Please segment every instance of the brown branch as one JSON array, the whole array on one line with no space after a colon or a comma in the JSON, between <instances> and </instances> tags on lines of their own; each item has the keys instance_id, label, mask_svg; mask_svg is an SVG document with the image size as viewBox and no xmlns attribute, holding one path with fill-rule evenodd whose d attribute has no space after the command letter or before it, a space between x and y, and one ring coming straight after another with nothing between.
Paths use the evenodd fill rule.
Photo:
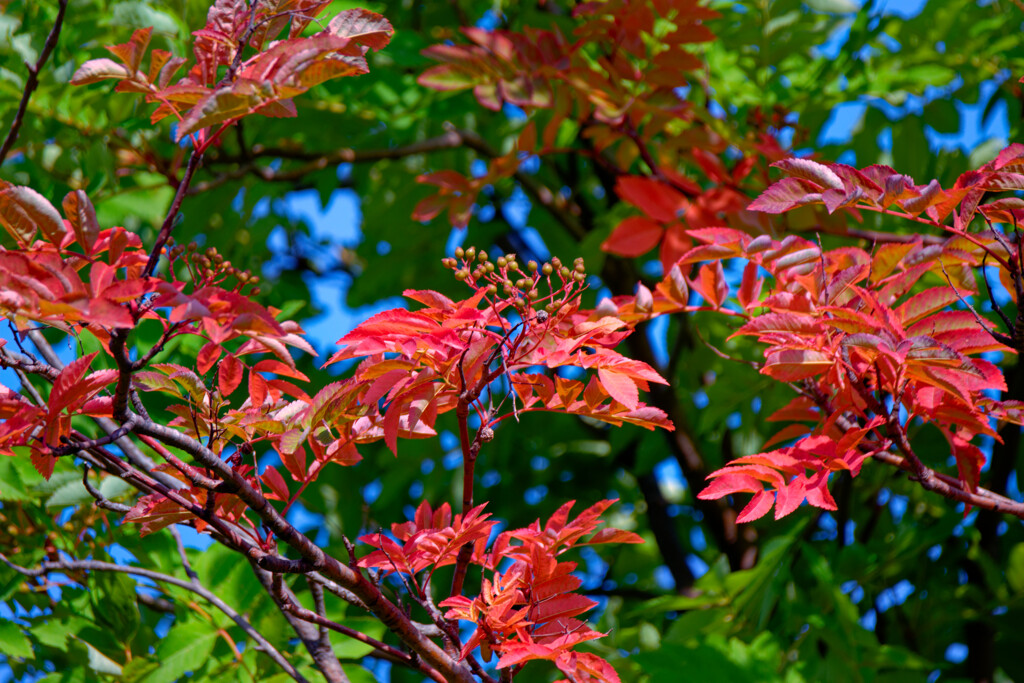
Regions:
<instances>
[{"instance_id":1,"label":"brown branch","mask_svg":"<svg viewBox=\"0 0 1024 683\"><path fill-rule=\"evenodd\" d=\"M173 337L176 332L184 323L182 322L172 323L167 329L165 329L157 343L152 346L145 354L132 363L132 370L135 371L145 368L154 357L164 350L166 343Z\"/></svg>"},{"instance_id":2,"label":"brown branch","mask_svg":"<svg viewBox=\"0 0 1024 683\"><path fill-rule=\"evenodd\" d=\"M159 494L172 501L194 516L206 522L220 534L225 545L245 555L268 571L279 573L304 573L310 570L310 563L304 559L295 560L282 557L265 551L243 538L237 529L202 506L185 498L177 491L169 488L142 472L134 469L99 446L87 450L111 469L115 475L126 481Z\"/></svg>"},{"instance_id":3,"label":"brown branch","mask_svg":"<svg viewBox=\"0 0 1024 683\"><path fill-rule=\"evenodd\" d=\"M268 641L240 614L211 591L196 583L147 569L92 560L75 560L45 561L36 569L31 569L14 564L4 555L0 553L0 561L13 570L29 578L35 578L54 572L101 571L118 572L147 578L157 582L169 584L195 593L209 602L231 619L250 637L287 673L296 681L303 683L309 683L282 654Z\"/></svg>"},{"instance_id":4,"label":"brown branch","mask_svg":"<svg viewBox=\"0 0 1024 683\"><path fill-rule=\"evenodd\" d=\"M83 484L87 491L96 501L96 505L100 508L123 514L131 510L130 506L113 502L103 496L89 481L88 476L90 469L90 464L87 462L83 468Z\"/></svg>"},{"instance_id":5,"label":"brown branch","mask_svg":"<svg viewBox=\"0 0 1024 683\"><path fill-rule=\"evenodd\" d=\"M960 479L937 471L923 464L913 451L903 429L897 429L894 435L890 424L887 429L890 443L898 448L904 455L899 455L886 450L876 450L871 454L874 459L889 464L909 473L911 479L918 482L923 488L967 505L1024 519L1024 502L1018 502L1000 494L979 486L971 490ZM844 431L848 431L859 428L854 418L839 415L835 424ZM832 409L826 398L818 393L802 392L816 402L823 411Z\"/></svg>"},{"instance_id":6,"label":"brown branch","mask_svg":"<svg viewBox=\"0 0 1024 683\"><path fill-rule=\"evenodd\" d=\"M54 350L39 329L31 329L26 333L46 362L41 363L34 359L18 354L6 349L0 349L0 367L6 363L35 375L41 376L53 383L64 366ZM146 472L169 488L176 489L183 486L182 482L162 472L153 472L155 465L128 436L123 436L114 442L135 467ZM106 434L110 435L120 430L120 425L109 418L95 417L94 421ZM27 385L26 389L42 405L46 404L31 385Z\"/></svg>"},{"instance_id":7,"label":"brown branch","mask_svg":"<svg viewBox=\"0 0 1024 683\"><path fill-rule=\"evenodd\" d=\"M480 445L475 440L471 442L468 431L468 420L470 400L465 389L465 384L463 380L463 394L460 398L456 409L456 413L459 427L459 434L463 457L463 473L462 514L464 519L473 506L475 465ZM464 581L472 555L472 544L466 544L461 548L457 558L452 580L450 596L462 595Z\"/></svg>"},{"instance_id":8,"label":"brown branch","mask_svg":"<svg viewBox=\"0 0 1024 683\"><path fill-rule=\"evenodd\" d=\"M48 363L40 362L27 356L12 351L5 348L0 348L0 368L11 368L29 375L37 375L43 377L52 383L60 372Z\"/></svg>"},{"instance_id":9,"label":"brown branch","mask_svg":"<svg viewBox=\"0 0 1024 683\"><path fill-rule=\"evenodd\" d=\"M534 203L541 205L576 239L581 240L587 235L588 230L579 219L583 209L573 201L558 193L554 193L535 177L517 170L514 177ZM473 131L452 131L458 133L467 147L488 158L496 158L502 156L488 144L483 138Z\"/></svg>"},{"instance_id":10,"label":"brown branch","mask_svg":"<svg viewBox=\"0 0 1024 683\"><path fill-rule=\"evenodd\" d=\"M972 491L964 488L965 484L956 478L933 470L925 466L919 470L906 458L887 451L883 451L872 456L877 460L887 463L907 472L927 490L935 492L946 497L968 505L1024 519L1024 503L1016 501L978 486Z\"/></svg>"},{"instance_id":11,"label":"brown branch","mask_svg":"<svg viewBox=\"0 0 1024 683\"><path fill-rule=\"evenodd\" d=\"M59 6L56 20L45 42L39 57L34 65L26 65L28 69L28 75L17 112L0 150L0 166L4 162L17 139L32 95L38 86L38 75L56 46L62 27L68 0L59 0Z\"/></svg>"},{"instance_id":12,"label":"brown branch","mask_svg":"<svg viewBox=\"0 0 1024 683\"><path fill-rule=\"evenodd\" d=\"M314 569L322 572L331 579L354 593L370 610L380 620L429 664L451 680L473 683L473 676L468 667L451 656L420 632L404 612L384 597L380 590L359 573L326 553L285 519L269 502L260 491L256 489L239 473L200 442L174 429L144 419L136 427L137 431L190 454L203 466L212 470L220 478L237 486L237 494L263 521L266 527L287 544L297 551L308 565L307 571Z\"/></svg>"},{"instance_id":13,"label":"brown branch","mask_svg":"<svg viewBox=\"0 0 1024 683\"><path fill-rule=\"evenodd\" d=\"M253 563L252 568L258 580L271 598L311 656L328 683L348 683L349 680L332 648L322 646L317 629L313 625L294 616L284 607L288 602L294 600L294 596L280 576L268 574Z\"/></svg>"},{"instance_id":14,"label":"brown branch","mask_svg":"<svg viewBox=\"0 0 1024 683\"><path fill-rule=\"evenodd\" d=\"M498 158L500 154L475 132L451 128L440 136L398 147L373 150L342 149L328 154L285 148L254 146L249 152L239 156L231 155L218 156L208 161L208 166L235 164L233 169L194 186L188 194L197 194L251 174L269 182L293 182L313 172L342 163L365 163L390 159L399 159L411 156L466 147L489 159ZM531 175L518 171L513 175L531 199L544 208L577 239L582 239L588 232L580 220L582 210L576 203L549 189ZM288 159L310 162L302 166L284 171L277 171L255 164L259 158Z\"/></svg>"},{"instance_id":15,"label":"brown branch","mask_svg":"<svg viewBox=\"0 0 1024 683\"><path fill-rule=\"evenodd\" d=\"M138 602L154 611L171 614L175 614L175 607L172 602L159 598L152 597L146 593L137 593L136 598Z\"/></svg>"},{"instance_id":16,"label":"brown branch","mask_svg":"<svg viewBox=\"0 0 1024 683\"><path fill-rule=\"evenodd\" d=\"M351 628L335 622L313 611L307 609L284 595L282 609L298 618L316 625L339 633L370 646L377 650L375 656L385 659L394 663L420 671L432 679L441 683L445 683L445 678L436 670L425 665L416 658L398 649L379 641Z\"/></svg>"},{"instance_id":17,"label":"brown branch","mask_svg":"<svg viewBox=\"0 0 1024 683\"><path fill-rule=\"evenodd\" d=\"M170 237L181 205L190 185L195 172L202 163L203 154L194 150L191 154L184 174L176 189L176 192L150 254L149 259L141 274L142 279L151 276L155 270L163 249Z\"/></svg>"},{"instance_id":18,"label":"brown branch","mask_svg":"<svg viewBox=\"0 0 1024 683\"><path fill-rule=\"evenodd\" d=\"M319 583L330 592L346 602L366 611L369 611L365 604L352 592L340 586L333 581L314 571L306 574L307 578Z\"/></svg>"},{"instance_id":19,"label":"brown branch","mask_svg":"<svg viewBox=\"0 0 1024 683\"><path fill-rule=\"evenodd\" d=\"M252 174L267 182L290 182L330 166L345 163L364 163L405 158L414 155L456 149L464 145L463 136L456 131L450 131L439 136L399 147L371 150L340 149L330 153L310 152L298 149L267 147L258 144L240 156L224 155L211 158L206 165L212 167L218 165L236 165L234 169L218 175L214 178L195 185L188 194L198 194L228 182ZM310 162L297 168L279 172L256 164L257 159L287 159Z\"/></svg>"},{"instance_id":20,"label":"brown branch","mask_svg":"<svg viewBox=\"0 0 1024 683\"><path fill-rule=\"evenodd\" d=\"M843 237L849 237L866 240L873 243L910 243L920 239L924 245L940 245L946 242L948 238L938 235L924 235L917 233L910 234L890 233L866 229L853 228L831 229L826 226L814 224L802 229L798 228L790 228L789 232L797 233L811 231L818 231L828 234ZM892 215L907 217L897 212Z\"/></svg>"}]
</instances>

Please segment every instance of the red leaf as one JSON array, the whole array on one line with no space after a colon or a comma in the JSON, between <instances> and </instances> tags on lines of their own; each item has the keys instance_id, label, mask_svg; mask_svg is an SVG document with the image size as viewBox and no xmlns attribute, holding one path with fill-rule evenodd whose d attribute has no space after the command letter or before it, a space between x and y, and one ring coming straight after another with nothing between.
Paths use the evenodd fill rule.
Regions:
<instances>
[{"instance_id":1,"label":"red leaf","mask_svg":"<svg viewBox=\"0 0 1024 683\"><path fill-rule=\"evenodd\" d=\"M685 210L688 204L684 196L673 188L653 179L641 176L620 176L617 180L615 189L620 198L639 208L652 218L665 223L675 221L681 211Z\"/></svg>"},{"instance_id":2,"label":"red leaf","mask_svg":"<svg viewBox=\"0 0 1024 683\"><path fill-rule=\"evenodd\" d=\"M1018 143L1013 143L1001 151L992 163L992 169L999 170L1008 167L1017 167L1024 166L1024 144Z\"/></svg>"},{"instance_id":3,"label":"red leaf","mask_svg":"<svg viewBox=\"0 0 1024 683\"><path fill-rule=\"evenodd\" d=\"M762 490L754 495L750 502L745 506L735 520L739 523L743 523L753 521L765 515L771 508L775 501L775 495L773 491Z\"/></svg>"},{"instance_id":4,"label":"red leaf","mask_svg":"<svg viewBox=\"0 0 1024 683\"><path fill-rule=\"evenodd\" d=\"M920 246L920 242L910 242L908 243L889 243L881 245L876 251L871 263L871 281L877 283L887 277L904 258L908 254L916 248Z\"/></svg>"},{"instance_id":5,"label":"red leaf","mask_svg":"<svg viewBox=\"0 0 1024 683\"><path fill-rule=\"evenodd\" d=\"M201 375L209 371L220 356L222 351L220 345L213 342L209 342L203 346L197 356L197 369Z\"/></svg>"},{"instance_id":6,"label":"red leaf","mask_svg":"<svg viewBox=\"0 0 1024 683\"><path fill-rule=\"evenodd\" d=\"M613 528L607 528L599 531L585 542L586 545L613 543L626 543L635 544L644 543L644 539L637 534L632 532Z\"/></svg>"},{"instance_id":7,"label":"red leaf","mask_svg":"<svg viewBox=\"0 0 1024 683\"><path fill-rule=\"evenodd\" d=\"M99 225L95 209L85 193L81 190L74 190L65 196L62 203L65 215L72 226L77 241L82 247L86 254L91 254L100 233Z\"/></svg>"},{"instance_id":8,"label":"red leaf","mask_svg":"<svg viewBox=\"0 0 1024 683\"><path fill-rule=\"evenodd\" d=\"M788 486L781 488L776 491L776 498L775 519L778 520L790 514L798 508L805 499L805 488L806 480L803 475L798 475Z\"/></svg>"},{"instance_id":9,"label":"red leaf","mask_svg":"<svg viewBox=\"0 0 1024 683\"><path fill-rule=\"evenodd\" d=\"M833 366L834 362L829 355L820 351L805 349L772 349L767 352L767 360L761 372L781 381L793 381L810 378L821 374Z\"/></svg>"},{"instance_id":10,"label":"red leaf","mask_svg":"<svg viewBox=\"0 0 1024 683\"><path fill-rule=\"evenodd\" d=\"M426 69L417 78L417 83L424 87L441 91L466 89L474 86L480 76L477 71L465 65L459 64L442 64Z\"/></svg>"},{"instance_id":11,"label":"red leaf","mask_svg":"<svg viewBox=\"0 0 1024 683\"><path fill-rule=\"evenodd\" d=\"M821 333L824 329L821 323L809 315L805 315L785 313L768 313L752 319L731 335L730 338L743 335L757 335L762 336L782 333L814 336Z\"/></svg>"},{"instance_id":12,"label":"red leaf","mask_svg":"<svg viewBox=\"0 0 1024 683\"><path fill-rule=\"evenodd\" d=\"M305 482L307 477L307 457L305 448L299 446L291 453L280 452L280 456L283 463L286 468L295 480L299 482Z\"/></svg>"},{"instance_id":13,"label":"red leaf","mask_svg":"<svg viewBox=\"0 0 1024 683\"><path fill-rule=\"evenodd\" d=\"M637 257L646 253L658 245L665 230L656 222L644 217L634 216L625 219L615 228L611 234L601 245L601 250L626 257Z\"/></svg>"},{"instance_id":14,"label":"red leaf","mask_svg":"<svg viewBox=\"0 0 1024 683\"><path fill-rule=\"evenodd\" d=\"M75 86L95 83L109 78L120 79L129 78L132 74L124 65L120 64L109 58L101 58L86 61L75 71L70 82Z\"/></svg>"},{"instance_id":15,"label":"red leaf","mask_svg":"<svg viewBox=\"0 0 1024 683\"><path fill-rule=\"evenodd\" d=\"M351 439L339 439L330 444L326 450L326 454L329 460L343 466L351 466L356 464L362 460L362 455L359 453Z\"/></svg>"},{"instance_id":16,"label":"red leaf","mask_svg":"<svg viewBox=\"0 0 1024 683\"><path fill-rule=\"evenodd\" d=\"M59 213L43 196L31 188L11 185L0 180L0 223L20 245L27 246L34 238L37 231L41 231L46 239L54 245L61 246L66 230L64 222Z\"/></svg>"},{"instance_id":17,"label":"red leaf","mask_svg":"<svg viewBox=\"0 0 1024 683\"><path fill-rule=\"evenodd\" d=\"M448 196L437 194L433 194L423 199L417 203L411 215L414 220L425 222L430 221L442 212L449 204L452 199Z\"/></svg>"},{"instance_id":18,"label":"red leaf","mask_svg":"<svg viewBox=\"0 0 1024 683\"><path fill-rule=\"evenodd\" d=\"M249 379L250 407L254 409L260 409L263 405L267 397L269 391L269 387L265 379L257 373L249 372Z\"/></svg>"},{"instance_id":19,"label":"red leaf","mask_svg":"<svg viewBox=\"0 0 1024 683\"><path fill-rule=\"evenodd\" d=\"M715 500L739 492L747 492L756 493L764 490L762 483L750 475L744 474L737 474L730 472L727 467L708 476L716 478L696 496L701 500Z\"/></svg>"},{"instance_id":20,"label":"red leaf","mask_svg":"<svg viewBox=\"0 0 1024 683\"><path fill-rule=\"evenodd\" d=\"M354 43L361 44L373 49L379 50L387 46L395 32L389 21L379 14L363 9L357 9L341 11L329 23L326 31L334 35L350 39Z\"/></svg>"},{"instance_id":21,"label":"red leaf","mask_svg":"<svg viewBox=\"0 0 1024 683\"><path fill-rule=\"evenodd\" d=\"M263 373L272 373L308 382L309 378L303 373L279 361L272 359L265 359L258 362L253 366L252 371Z\"/></svg>"},{"instance_id":22,"label":"red leaf","mask_svg":"<svg viewBox=\"0 0 1024 683\"><path fill-rule=\"evenodd\" d=\"M597 602L578 594L562 594L539 603L530 613L530 619L536 623L544 622L559 618L573 617L588 611L598 604Z\"/></svg>"},{"instance_id":23,"label":"red leaf","mask_svg":"<svg viewBox=\"0 0 1024 683\"><path fill-rule=\"evenodd\" d=\"M221 395L226 398L238 387L242 380L244 369L243 365L233 354L227 354L218 366L218 376Z\"/></svg>"},{"instance_id":24,"label":"red leaf","mask_svg":"<svg viewBox=\"0 0 1024 683\"><path fill-rule=\"evenodd\" d=\"M62 369L54 383L48 402L49 413L53 415L59 412L74 402L80 395L82 380L88 370L91 363L98 353L97 352L77 358Z\"/></svg>"},{"instance_id":25,"label":"red leaf","mask_svg":"<svg viewBox=\"0 0 1024 683\"><path fill-rule=\"evenodd\" d=\"M639 404L638 390L636 384L629 376L601 367L598 371L598 376L604 389L612 398L621 403L631 410L635 410Z\"/></svg>"},{"instance_id":26,"label":"red leaf","mask_svg":"<svg viewBox=\"0 0 1024 683\"><path fill-rule=\"evenodd\" d=\"M153 28L149 27L135 30L128 42L122 44L106 47L112 53L133 73L138 70L146 50L149 44Z\"/></svg>"},{"instance_id":27,"label":"red leaf","mask_svg":"<svg viewBox=\"0 0 1024 683\"><path fill-rule=\"evenodd\" d=\"M780 180L773 184L748 206L748 210L774 214L779 214L805 204L821 201L821 187L807 180L787 177Z\"/></svg>"},{"instance_id":28,"label":"red leaf","mask_svg":"<svg viewBox=\"0 0 1024 683\"><path fill-rule=\"evenodd\" d=\"M764 283L764 279L758 276L758 265L753 262L749 262L745 268L741 283L737 293L737 300L744 309L748 309L753 305L759 303L761 291Z\"/></svg>"},{"instance_id":29,"label":"red leaf","mask_svg":"<svg viewBox=\"0 0 1024 683\"><path fill-rule=\"evenodd\" d=\"M824 190L828 188L839 190L844 190L843 180L828 166L808 159L800 158L790 158L773 163L772 167L779 168L792 177L811 181Z\"/></svg>"},{"instance_id":30,"label":"red leaf","mask_svg":"<svg viewBox=\"0 0 1024 683\"><path fill-rule=\"evenodd\" d=\"M49 480L54 470L57 459L56 457L33 448L30 454L30 460L37 471L44 479Z\"/></svg>"},{"instance_id":31,"label":"red leaf","mask_svg":"<svg viewBox=\"0 0 1024 683\"><path fill-rule=\"evenodd\" d=\"M287 484L281 475L274 466L268 465L261 476L262 481L270 488L271 494L266 497L277 500L286 501L290 499L290 493Z\"/></svg>"},{"instance_id":32,"label":"red leaf","mask_svg":"<svg viewBox=\"0 0 1024 683\"><path fill-rule=\"evenodd\" d=\"M959 300L956 292L951 287L936 287L924 291L912 297L897 308L895 312L904 325L912 324L925 318L935 312L945 308Z\"/></svg>"},{"instance_id":33,"label":"red leaf","mask_svg":"<svg viewBox=\"0 0 1024 683\"><path fill-rule=\"evenodd\" d=\"M729 294L729 286L725 276L721 260L717 260L701 267L696 278L690 281L691 288L703 297L707 305L717 308L724 304Z\"/></svg>"},{"instance_id":34,"label":"red leaf","mask_svg":"<svg viewBox=\"0 0 1024 683\"><path fill-rule=\"evenodd\" d=\"M918 194L903 200L900 202L903 208L909 213L915 215L919 214L927 209L940 203L946 198L946 194L942 189L938 181L933 179L928 185L922 188L917 188Z\"/></svg>"}]
</instances>

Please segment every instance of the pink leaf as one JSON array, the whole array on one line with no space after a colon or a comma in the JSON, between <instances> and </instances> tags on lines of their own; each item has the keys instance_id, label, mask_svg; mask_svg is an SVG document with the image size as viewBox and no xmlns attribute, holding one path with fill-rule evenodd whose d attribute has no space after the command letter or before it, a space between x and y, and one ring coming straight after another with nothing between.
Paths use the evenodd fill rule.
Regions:
<instances>
[{"instance_id":1,"label":"pink leaf","mask_svg":"<svg viewBox=\"0 0 1024 683\"><path fill-rule=\"evenodd\" d=\"M828 166L808 159L798 158L790 158L775 162L771 165L782 170L790 176L810 181L824 189L829 188L837 190L844 190L843 180Z\"/></svg>"},{"instance_id":2,"label":"pink leaf","mask_svg":"<svg viewBox=\"0 0 1024 683\"><path fill-rule=\"evenodd\" d=\"M379 14L363 9L357 9L341 11L329 23L326 31L333 35L350 39L354 43L361 44L373 49L379 50L387 46L395 32L389 21Z\"/></svg>"},{"instance_id":3,"label":"pink leaf","mask_svg":"<svg viewBox=\"0 0 1024 683\"><path fill-rule=\"evenodd\" d=\"M771 508L775 501L775 495L773 491L762 490L754 495L750 502L745 506L736 519L737 523L743 523L753 521L765 515Z\"/></svg>"},{"instance_id":4,"label":"pink leaf","mask_svg":"<svg viewBox=\"0 0 1024 683\"><path fill-rule=\"evenodd\" d=\"M218 375L220 391L223 397L228 397L241 383L244 370L244 365L233 355L229 354L224 357L218 368Z\"/></svg>"},{"instance_id":5,"label":"pink leaf","mask_svg":"<svg viewBox=\"0 0 1024 683\"><path fill-rule=\"evenodd\" d=\"M602 244L601 250L625 257L637 257L646 253L658 245L665 231L660 224L648 218L635 216L624 219Z\"/></svg>"},{"instance_id":6,"label":"pink leaf","mask_svg":"<svg viewBox=\"0 0 1024 683\"><path fill-rule=\"evenodd\" d=\"M786 177L773 184L748 206L748 210L774 214L779 214L805 204L821 201L821 187L805 179Z\"/></svg>"},{"instance_id":7,"label":"pink leaf","mask_svg":"<svg viewBox=\"0 0 1024 683\"><path fill-rule=\"evenodd\" d=\"M597 370L602 385L610 396L631 410L635 410L639 404L638 390L636 384L629 376L602 367Z\"/></svg>"},{"instance_id":8,"label":"pink leaf","mask_svg":"<svg viewBox=\"0 0 1024 683\"><path fill-rule=\"evenodd\" d=\"M639 208L652 218L662 222L671 222L677 219L679 212L684 210L688 204L684 196L672 187L653 179L640 176L620 176L617 180L615 189L620 198Z\"/></svg>"},{"instance_id":9,"label":"pink leaf","mask_svg":"<svg viewBox=\"0 0 1024 683\"><path fill-rule=\"evenodd\" d=\"M61 246L66 230L64 220L48 200L31 188L11 185L0 180L0 222L12 237L21 244L26 245L32 241L38 229L47 240L57 246Z\"/></svg>"}]
</instances>

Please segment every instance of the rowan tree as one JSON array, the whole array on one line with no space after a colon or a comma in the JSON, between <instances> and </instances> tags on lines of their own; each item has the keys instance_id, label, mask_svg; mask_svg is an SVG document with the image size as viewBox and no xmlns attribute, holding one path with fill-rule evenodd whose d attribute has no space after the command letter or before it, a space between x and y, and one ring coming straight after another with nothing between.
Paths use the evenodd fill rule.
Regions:
<instances>
[{"instance_id":1,"label":"rowan tree","mask_svg":"<svg viewBox=\"0 0 1024 683\"><path fill-rule=\"evenodd\" d=\"M853 680L958 675L978 680L1019 676L1014 624L1024 586L1023 504L1016 486L1024 396L1016 356L1024 347L1019 221L1024 217L1024 145L981 146L969 160L931 150L923 133L956 125L955 106L927 88L996 89L1017 132L1020 38L993 34L1011 11L996 4L934 3L906 21L838 0L757 5L657 0L482 8L444 3L372 11L319 0L198 0L178 5L60 1L54 6L9 2L6 50L26 63L4 73L12 96L0 113L11 125L0 150L0 273L3 317L0 469L5 657L15 675L81 680L536 680L787 679ZM334 245L293 214L303 197L360 199L362 241ZM312 289L358 304L395 296L322 345L301 328ZM891 151L878 146L882 105L869 107L848 143L818 144L837 104L858 101L913 104L890 124Z\"/></svg>"}]
</instances>

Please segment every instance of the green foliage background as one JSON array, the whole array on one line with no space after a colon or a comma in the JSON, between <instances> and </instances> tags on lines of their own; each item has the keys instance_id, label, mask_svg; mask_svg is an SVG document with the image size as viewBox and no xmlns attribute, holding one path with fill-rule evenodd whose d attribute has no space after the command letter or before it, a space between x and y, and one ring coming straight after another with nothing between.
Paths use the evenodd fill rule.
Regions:
<instances>
[{"instance_id":1,"label":"green foliage background","mask_svg":"<svg viewBox=\"0 0 1024 683\"><path fill-rule=\"evenodd\" d=\"M805 508L778 523L766 518L740 531L759 560L744 570L715 537L686 480L668 476L679 453L666 435L628 428L605 430L569 417L533 414L502 428L481 456L480 484L494 514L515 527L546 516L565 500L621 499L610 522L641 533L650 542L580 557L587 586L605 598L598 628L612 634L596 645L628 681L837 681L968 680L993 670L998 680L1024 680L1024 532L1019 521L969 514L882 466L867 466L859 478L838 480L836 515ZM947 186L960 172L992 157L1005 141L982 140L972 149L938 150L928 136L966 132L962 108L994 83L982 120L1004 104L1012 140L1019 139L1024 55L1021 9L1012 2L932 1L910 20L857 8L847 0L711 2L724 15L711 26L720 39L705 48L707 88L692 88L687 96L701 106L708 91L725 114L713 122L727 136L742 137L756 108L790 114L792 147L861 166L885 162L923 183L934 176ZM175 238L214 246L237 266L268 276L260 299L303 320L317 316L310 285L356 311L409 288L463 293L439 263L452 240L443 216L425 226L409 219L414 205L431 191L412 182L418 173L450 168L468 174L478 154L464 148L309 172L294 182L266 182L246 174L186 200ZM34 97L16 155L0 168L0 177L57 200L72 188L85 189L97 206L102 226L125 225L151 243L172 196L164 177L177 153L166 125L149 125L150 106L107 85L73 88L67 83L76 66L143 26L155 26L154 45L186 55L190 30L203 25L207 1L72 0L62 37ZM246 637L231 621L181 589L160 589L173 606L171 615L138 600L134 580L122 575L30 591L13 572L0 568L0 600L10 611L0 622L0 670L24 680L171 682L192 671L191 680L285 680L252 646L232 651ZM416 85L416 75L430 64L419 50L457 35L456 28L501 14L511 28L573 24L561 3L410 2L364 4L390 18L397 31L391 46L372 58L370 75L325 84L298 100L298 119L249 118L241 132L247 143L317 153L395 148L440 135L450 126L479 133L495 150L508 150L524 123L519 117L484 110L466 93L437 93ZM717 355L679 327L688 325L719 346L731 331L728 321L709 316L671 322L664 334L672 356L671 390L685 429L710 469L755 450L778 428L764 419L792 396L788 389ZM62 462L52 480L43 483L25 457L0 460L0 547L27 566L42 560L44 534L61 550L128 553L142 566L184 577L172 539L165 533L139 538L137 529L94 509L71 462ZM397 459L380 444L355 468L329 468L302 500L328 551L344 557L338 537L403 520L423 498L436 504L456 497L458 459L445 457L455 442L445 439L403 442ZM608 262L598 246L628 209L617 203L599 172L579 156L540 165L534 178L556 191L565 186L585 209L586 238L579 240L508 180L485 193L464 243L522 253L533 243L519 226L517 207L551 252L567 261L579 255L611 284L623 268L637 280L643 265ZM316 674L244 560L216 546L189 554L205 585L251 618L265 636ZM22 60L34 60L56 13L55 2L0 0L0 121L11 121L26 77ZM313 190L324 206L342 189L358 197L362 239L342 246L294 211L294 193ZM368 649L339 637L334 641L352 681L415 680L409 673L363 661ZM847 142L816 144L838 104L867 103ZM229 136L197 178L203 183L235 167L236 142ZM919 450L941 465L948 450L937 433L921 433ZM1020 453L1000 453L1009 465L994 483L1015 495ZM150 170L120 175L116 158L143 149ZM328 614L380 638L384 628L360 615ZM652 358L659 346L639 333L629 352ZM888 217L869 216L865 228L907 231ZM306 357L299 367L321 384L330 378ZM182 344L165 352L169 360L185 358L199 350ZM757 359L758 349L736 342L727 353ZM317 345L326 350L343 331L340 326ZM893 140L891 151L878 147L884 130ZM108 480L108 497L128 494ZM333 2L328 16L355 3ZM832 40L835 57L816 48ZM568 128L563 143L578 144ZM1003 363L1015 375L1015 358Z\"/></svg>"}]
</instances>

